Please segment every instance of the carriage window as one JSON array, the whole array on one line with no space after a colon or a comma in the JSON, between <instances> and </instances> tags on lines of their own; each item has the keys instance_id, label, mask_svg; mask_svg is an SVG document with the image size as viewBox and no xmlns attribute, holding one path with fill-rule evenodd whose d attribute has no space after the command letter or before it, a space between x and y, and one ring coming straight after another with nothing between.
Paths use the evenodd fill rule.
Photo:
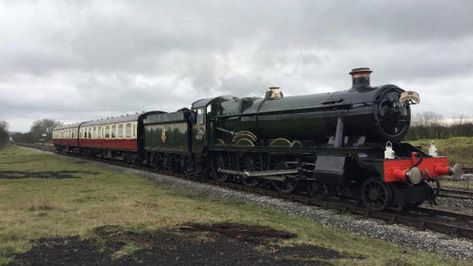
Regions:
<instances>
[{"instance_id":1,"label":"carriage window","mask_svg":"<svg viewBox=\"0 0 473 266\"><path fill-rule=\"evenodd\" d=\"M136 137L137 132L136 128L136 124L133 124L133 137Z\"/></svg>"},{"instance_id":2,"label":"carriage window","mask_svg":"<svg viewBox=\"0 0 473 266\"><path fill-rule=\"evenodd\" d=\"M204 124L204 110L203 108L199 108L198 110L197 108L197 123L200 124Z\"/></svg>"},{"instance_id":3,"label":"carriage window","mask_svg":"<svg viewBox=\"0 0 473 266\"><path fill-rule=\"evenodd\" d=\"M92 128L88 128L88 138L91 139L92 137Z\"/></svg>"},{"instance_id":4,"label":"carriage window","mask_svg":"<svg viewBox=\"0 0 473 266\"><path fill-rule=\"evenodd\" d=\"M123 124L119 124L117 128L118 128L117 137L119 138L123 138L123 128L124 128Z\"/></svg>"},{"instance_id":5,"label":"carriage window","mask_svg":"<svg viewBox=\"0 0 473 266\"><path fill-rule=\"evenodd\" d=\"M110 138L110 126L106 126L105 129L105 138L108 138L106 139Z\"/></svg>"},{"instance_id":6,"label":"carriage window","mask_svg":"<svg viewBox=\"0 0 473 266\"><path fill-rule=\"evenodd\" d=\"M126 126L126 134L125 132L126 138L131 138L132 136L132 125L131 123L127 123Z\"/></svg>"},{"instance_id":7,"label":"carriage window","mask_svg":"<svg viewBox=\"0 0 473 266\"><path fill-rule=\"evenodd\" d=\"M111 128L111 138L116 138L116 125L112 125Z\"/></svg>"}]
</instances>

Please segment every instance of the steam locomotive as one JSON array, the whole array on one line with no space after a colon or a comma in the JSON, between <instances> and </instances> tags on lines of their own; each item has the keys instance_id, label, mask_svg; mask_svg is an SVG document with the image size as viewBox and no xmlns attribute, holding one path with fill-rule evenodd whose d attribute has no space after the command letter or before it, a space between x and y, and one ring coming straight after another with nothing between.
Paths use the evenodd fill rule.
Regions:
<instances>
[{"instance_id":1,"label":"steam locomotive","mask_svg":"<svg viewBox=\"0 0 473 266\"><path fill-rule=\"evenodd\" d=\"M426 201L435 199L436 192L431 184L437 184L440 177L447 175L460 176L462 171L461 166L450 167L447 158L425 153L418 148L401 141L408 131L411 119L411 105L419 103L420 99L417 93L404 90L394 85L370 86L370 68L355 68L351 72L353 84L350 89L336 92L285 97L279 87L271 87L263 97L245 97L223 96L199 100L193 103L190 109L186 108L171 113L156 111L80 123L56 128L53 132L53 143L58 151L120 160L161 169L206 174L218 181L223 182L236 180L249 187L268 184L281 193L292 193L296 190L302 190L312 197L321 199L333 196L360 200L369 210L379 211L392 207L403 207L416 206Z\"/></svg>"}]
</instances>

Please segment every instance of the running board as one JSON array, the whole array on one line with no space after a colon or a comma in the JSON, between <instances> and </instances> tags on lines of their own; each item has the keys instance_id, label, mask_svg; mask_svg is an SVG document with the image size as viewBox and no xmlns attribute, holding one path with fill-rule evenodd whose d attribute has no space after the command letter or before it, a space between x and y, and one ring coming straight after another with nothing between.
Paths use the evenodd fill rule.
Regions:
<instances>
[{"instance_id":1,"label":"running board","mask_svg":"<svg viewBox=\"0 0 473 266\"><path fill-rule=\"evenodd\" d=\"M218 169L218 172L221 173L232 175L236 175L241 176L245 178L253 177L257 177L265 179L280 181L285 181L287 177L284 177L284 175L293 174L298 174L298 169L278 170L256 171L241 171L222 169Z\"/></svg>"}]
</instances>

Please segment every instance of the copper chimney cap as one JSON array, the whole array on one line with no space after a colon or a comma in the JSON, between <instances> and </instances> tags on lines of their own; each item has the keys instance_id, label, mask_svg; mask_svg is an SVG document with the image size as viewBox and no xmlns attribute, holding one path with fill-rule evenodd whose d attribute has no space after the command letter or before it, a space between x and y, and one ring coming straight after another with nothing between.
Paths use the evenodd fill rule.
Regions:
<instances>
[{"instance_id":1,"label":"copper chimney cap","mask_svg":"<svg viewBox=\"0 0 473 266\"><path fill-rule=\"evenodd\" d=\"M358 74L362 75L366 74L370 75L368 74L372 73L371 69L367 67L359 67L361 68L356 68L352 69L352 70L349 74L353 76Z\"/></svg>"}]
</instances>

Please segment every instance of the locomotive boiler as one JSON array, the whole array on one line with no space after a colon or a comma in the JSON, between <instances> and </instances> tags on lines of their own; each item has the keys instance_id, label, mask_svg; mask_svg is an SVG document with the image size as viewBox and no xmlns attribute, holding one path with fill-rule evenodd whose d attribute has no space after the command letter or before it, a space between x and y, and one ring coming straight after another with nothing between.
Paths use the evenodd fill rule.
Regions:
<instances>
[{"instance_id":1,"label":"locomotive boiler","mask_svg":"<svg viewBox=\"0 0 473 266\"><path fill-rule=\"evenodd\" d=\"M331 142L337 147L352 145L358 146L368 143L398 143L406 135L410 125L411 113L410 104L419 102L419 95L414 92L407 92L394 85L386 85L374 87L370 86L370 76L371 70L367 68L357 68L350 72L353 78L353 86L348 90L326 93L284 97L279 88L273 87L267 92L264 98L247 97L243 98L237 98L223 102L221 106L220 118L222 130L228 130L232 132L248 131L254 134L258 139L271 139L282 138L307 142L312 142L319 145Z\"/></svg>"}]
</instances>

